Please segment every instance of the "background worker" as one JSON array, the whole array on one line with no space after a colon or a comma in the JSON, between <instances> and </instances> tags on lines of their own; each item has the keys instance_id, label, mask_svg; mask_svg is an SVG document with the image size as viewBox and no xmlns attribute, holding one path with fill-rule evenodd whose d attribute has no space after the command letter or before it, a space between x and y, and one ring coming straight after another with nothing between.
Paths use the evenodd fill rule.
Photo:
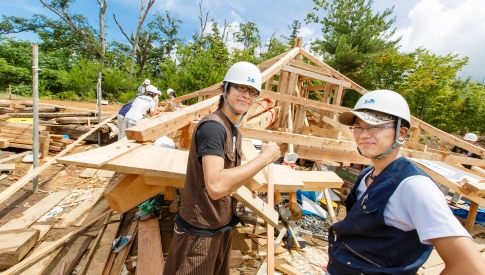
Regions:
<instances>
[{"instance_id":1,"label":"background worker","mask_svg":"<svg viewBox=\"0 0 485 275\"><path fill-rule=\"evenodd\" d=\"M140 96L145 94L146 88L147 87L150 85L150 81L149 79L145 79L141 86L138 87L137 93L135 97Z\"/></svg>"},{"instance_id":2,"label":"background worker","mask_svg":"<svg viewBox=\"0 0 485 275\"><path fill-rule=\"evenodd\" d=\"M170 100L171 105L175 108L179 107L179 102L175 102L174 100L176 97L175 91L173 89L169 88L168 90L167 88L167 94Z\"/></svg>"},{"instance_id":3,"label":"background worker","mask_svg":"<svg viewBox=\"0 0 485 275\"><path fill-rule=\"evenodd\" d=\"M148 113L151 117L155 115L157 110L153 99L155 96L158 89L154 86L150 85L146 87L145 95L139 96L135 98L129 111L126 113L125 118L127 121L126 129L130 128L135 125L139 123L144 116Z\"/></svg>"},{"instance_id":4,"label":"background worker","mask_svg":"<svg viewBox=\"0 0 485 275\"><path fill-rule=\"evenodd\" d=\"M475 154L458 146L454 146L451 151L451 152L465 155L465 156L478 159L482 159L483 158L479 155ZM470 144L475 145L478 139L478 138L476 134L472 133L468 133L464 136L463 140ZM453 204L453 205L458 203L462 196L462 195L457 192L455 192L451 200L451 204ZM446 185L441 185L440 188L444 195L446 196L448 193L450 188L445 186ZM472 169L472 165L468 165L465 164L461 165L468 169Z\"/></svg>"},{"instance_id":5,"label":"background worker","mask_svg":"<svg viewBox=\"0 0 485 275\"><path fill-rule=\"evenodd\" d=\"M122 106L122 107L118 113L117 117L118 135L118 140L120 140L126 136L125 131L125 130L127 127L128 120L125 119L125 116L127 112L131 109L132 104L134 100L133 100Z\"/></svg>"},{"instance_id":6,"label":"background worker","mask_svg":"<svg viewBox=\"0 0 485 275\"><path fill-rule=\"evenodd\" d=\"M180 274L217 274L222 275L230 273L230 255L232 238L230 229L239 223L240 219L236 215L236 200L230 195L242 186L260 170L280 157L280 149L273 141L262 145L260 155L244 165L240 165L242 155L241 134L237 127L245 114L260 94L262 77L258 68L249 62L238 62L229 68L225 76L221 90L222 94L217 111L206 116L199 122L194 131L187 164L187 173L178 215L175 220L174 235L165 264L163 274L167 275Z\"/></svg>"},{"instance_id":7,"label":"background worker","mask_svg":"<svg viewBox=\"0 0 485 275\"><path fill-rule=\"evenodd\" d=\"M341 221L336 223L329 228L329 261L327 267L327 274L384 274L415 275L420 267L425 263L434 246L445 263L445 267L441 274L485 274L485 262L468 233L453 215L438 187L427 174L401 154L400 150L410 129L410 111L407 103L401 95L389 90L377 90L363 95L356 104L353 110L342 113L339 117L339 123L350 126L359 153L370 160L372 165L362 171L346 200L347 216Z\"/></svg>"}]
</instances>

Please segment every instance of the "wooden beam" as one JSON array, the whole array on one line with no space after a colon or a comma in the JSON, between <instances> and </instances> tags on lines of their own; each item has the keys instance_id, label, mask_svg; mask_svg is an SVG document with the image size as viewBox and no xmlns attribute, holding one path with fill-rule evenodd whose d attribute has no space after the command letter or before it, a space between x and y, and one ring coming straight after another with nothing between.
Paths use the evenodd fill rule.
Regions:
<instances>
[{"instance_id":1,"label":"wooden beam","mask_svg":"<svg viewBox=\"0 0 485 275\"><path fill-rule=\"evenodd\" d=\"M163 191L166 188L163 186L149 185L145 184L144 177L141 175L135 175L129 174L124 177L120 182L116 184L108 191L103 195L108 202L111 208L115 210L120 213L124 213L130 210L147 199Z\"/></svg>"},{"instance_id":2,"label":"wooden beam","mask_svg":"<svg viewBox=\"0 0 485 275\"><path fill-rule=\"evenodd\" d=\"M26 184L33 178L49 167L53 163L59 158L63 156L78 144L86 137L97 130L100 127L106 124L118 115L116 114L99 124L94 128L79 138L54 157L52 158L43 165L36 168L29 173L24 176L19 180L11 185L0 194L0 203L2 203L14 193L24 186Z\"/></svg>"},{"instance_id":3,"label":"wooden beam","mask_svg":"<svg viewBox=\"0 0 485 275\"><path fill-rule=\"evenodd\" d=\"M27 228L20 229L16 229L4 231L0 232L0 269L6 269L11 267L18 263L29 251L37 242L39 235L39 230L35 229Z\"/></svg>"},{"instance_id":4,"label":"wooden beam","mask_svg":"<svg viewBox=\"0 0 485 275\"><path fill-rule=\"evenodd\" d=\"M264 97L279 101L302 105L310 107L314 107L320 109L342 113L343 112L350 110L349 108L335 105L328 104L326 103L295 96L287 95L271 91L265 90L263 89L261 92L261 96Z\"/></svg>"},{"instance_id":5,"label":"wooden beam","mask_svg":"<svg viewBox=\"0 0 485 275\"><path fill-rule=\"evenodd\" d=\"M321 74L315 73L301 69L296 68L286 65L282 67L282 70L298 74L298 75L310 77L310 78L327 82L327 83L331 83L339 85L350 88L351 87L351 83L347 81L345 81L330 77Z\"/></svg>"},{"instance_id":6,"label":"wooden beam","mask_svg":"<svg viewBox=\"0 0 485 275\"><path fill-rule=\"evenodd\" d=\"M234 197L245 205L253 211L257 215L261 217L269 224L276 227L278 224L278 219L279 215L274 209L274 207L269 205L262 200L258 197L254 198L253 196L253 192L244 186L241 186L233 195Z\"/></svg>"},{"instance_id":7,"label":"wooden beam","mask_svg":"<svg viewBox=\"0 0 485 275\"><path fill-rule=\"evenodd\" d=\"M200 118L216 110L218 106L219 97L213 97L200 103L169 113L165 113L161 116L144 119L137 125L126 130L126 135L128 139L140 142L152 141L180 128L180 125L186 125L195 119Z\"/></svg>"},{"instance_id":8,"label":"wooden beam","mask_svg":"<svg viewBox=\"0 0 485 275\"><path fill-rule=\"evenodd\" d=\"M362 94L366 93L367 91L362 87L345 76L331 67L325 63L321 61L306 51L304 49L300 48L300 54L309 60L316 65L327 69L331 71L332 72L332 76L338 79L350 82L351 86L350 87L359 93Z\"/></svg>"},{"instance_id":9,"label":"wooden beam","mask_svg":"<svg viewBox=\"0 0 485 275\"><path fill-rule=\"evenodd\" d=\"M327 76L332 77L332 72L329 70L325 68L316 66L306 63L299 61L290 60L289 64L288 65L293 67L311 72Z\"/></svg>"},{"instance_id":10,"label":"wooden beam","mask_svg":"<svg viewBox=\"0 0 485 275\"><path fill-rule=\"evenodd\" d=\"M427 132L443 140L458 146L468 151L476 154L481 156L485 156L485 149L479 147L468 143L460 138L456 137L445 132L422 121L414 117L411 118L411 123L414 127L418 127Z\"/></svg>"},{"instance_id":11,"label":"wooden beam","mask_svg":"<svg viewBox=\"0 0 485 275\"><path fill-rule=\"evenodd\" d=\"M325 148L339 150L349 150L356 151L356 146L354 142L346 141L339 141L334 139L321 137L310 135L295 134L276 131L268 130L263 130L247 128L240 128L242 135L246 138L258 139L264 141L273 141L277 143L286 143L290 141L296 144L303 146L308 146Z\"/></svg>"},{"instance_id":12,"label":"wooden beam","mask_svg":"<svg viewBox=\"0 0 485 275\"><path fill-rule=\"evenodd\" d=\"M270 67L264 71L262 73L262 81L263 83L267 81L270 77L272 77L278 72L282 69L282 67L286 65L292 59L297 55L299 54L299 48L294 48L288 52L279 60Z\"/></svg>"},{"instance_id":13,"label":"wooden beam","mask_svg":"<svg viewBox=\"0 0 485 275\"><path fill-rule=\"evenodd\" d=\"M247 121L244 126L249 128L264 129L268 128L269 127L274 124L276 120L279 116L279 107L276 107L271 109L258 116L252 118Z\"/></svg>"}]
</instances>

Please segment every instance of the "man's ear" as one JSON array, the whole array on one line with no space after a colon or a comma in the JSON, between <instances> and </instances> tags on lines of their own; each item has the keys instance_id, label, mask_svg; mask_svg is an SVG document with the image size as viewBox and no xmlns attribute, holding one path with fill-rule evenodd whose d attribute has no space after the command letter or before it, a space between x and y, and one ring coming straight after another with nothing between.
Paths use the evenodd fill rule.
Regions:
<instances>
[{"instance_id":1,"label":"man's ear","mask_svg":"<svg viewBox=\"0 0 485 275\"><path fill-rule=\"evenodd\" d=\"M409 131L409 128L403 127L402 126L399 130L399 134L398 138L400 142L404 141Z\"/></svg>"}]
</instances>

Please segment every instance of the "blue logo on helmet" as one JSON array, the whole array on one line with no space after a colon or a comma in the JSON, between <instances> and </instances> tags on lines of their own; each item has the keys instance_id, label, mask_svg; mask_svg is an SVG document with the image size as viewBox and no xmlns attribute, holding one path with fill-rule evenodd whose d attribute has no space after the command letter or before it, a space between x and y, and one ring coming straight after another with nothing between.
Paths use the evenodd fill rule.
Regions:
<instances>
[{"instance_id":1,"label":"blue logo on helmet","mask_svg":"<svg viewBox=\"0 0 485 275\"><path fill-rule=\"evenodd\" d=\"M256 83L255 82L254 78L252 78L248 76L247 81L252 83Z\"/></svg>"},{"instance_id":2,"label":"blue logo on helmet","mask_svg":"<svg viewBox=\"0 0 485 275\"><path fill-rule=\"evenodd\" d=\"M375 103L375 100L373 99L366 99L364 102L364 104L370 104Z\"/></svg>"}]
</instances>

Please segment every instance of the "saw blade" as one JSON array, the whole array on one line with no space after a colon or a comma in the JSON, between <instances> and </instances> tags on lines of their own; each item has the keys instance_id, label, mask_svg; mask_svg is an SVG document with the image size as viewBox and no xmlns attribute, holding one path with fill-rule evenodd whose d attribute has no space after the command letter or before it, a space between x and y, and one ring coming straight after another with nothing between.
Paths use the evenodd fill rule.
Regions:
<instances>
[{"instance_id":1,"label":"saw blade","mask_svg":"<svg viewBox=\"0 0 485 275\"><path fill-rule=\"evenodd\" d=\"M302 208L298 203L294 202L290 202L289 209L292 214L289 216L287 217L292 220L297 220L301 218L303 214L302 209Z\"/></svg>"},{"instance_id":2,"label":"saw blade","mask_svg":"<svg viewBox=\"0 0 485 275\"><path fill-rule=\"evenodd\" d=\"M301 211L297 211L299 212L296 212L289 216L288 218L292 220L298 220L303 216L303 212Z\"/></svg>"}]
</instances>

